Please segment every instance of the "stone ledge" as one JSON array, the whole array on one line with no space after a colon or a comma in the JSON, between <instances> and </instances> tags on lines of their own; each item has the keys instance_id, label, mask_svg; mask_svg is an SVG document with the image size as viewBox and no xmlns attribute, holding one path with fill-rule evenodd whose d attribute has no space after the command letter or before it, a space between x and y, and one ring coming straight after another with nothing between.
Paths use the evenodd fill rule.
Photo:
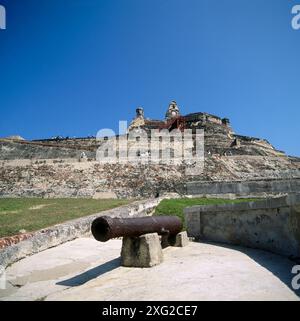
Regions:
<instances>
[{"instance_id":1,"label":"stone ledge","mask_svg":"<svg viewBox=\"0 0 300 321\"><path fill-rule=\"evenodd\" d=\"M222 212L231 211L246 210L263 209L268 208L270 209L287 206L295 204L300 204L300 194L294 193L296 194L291 194L287 196L280 197L263 200L248 202L235 203L229 204L207 205L202 205L189 207L184 209L185 214L191 213L195 213L195 211L204 212Z\"/></svg>"},{"instance_id":2,"label":"stone ledge","mask_svg":"<svg viewBox=\"0 0 300 321\"><path fill-rule=\"evenodd\" d=\"M258 196L265 196L269 194L279 195L291 193L297 193L300 189L300 177L293 177L290 172L289 177L283 178L268 178L240 180L222 181L199 181L187 182L186 186L187 194L190 195L218 195L231 194L237 196L245 196L249 197L249 195ZM295 173L298 173L298 176L300 175L300 171L296 169Z\"/></svg>"}]
</instances>

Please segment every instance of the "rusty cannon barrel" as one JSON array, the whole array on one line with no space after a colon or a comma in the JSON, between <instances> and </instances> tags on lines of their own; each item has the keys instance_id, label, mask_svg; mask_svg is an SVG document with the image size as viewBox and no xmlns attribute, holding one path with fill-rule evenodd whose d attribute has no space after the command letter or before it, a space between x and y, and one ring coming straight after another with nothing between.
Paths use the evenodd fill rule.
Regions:
<instances>
[{"instance_id":1,"label":"rusty cannon barrel","mask_svg":"<svg viewBox=\"0 0 300 321\"><path fill-rule=\"evenodd\" d=\"M115 218L106 216L102 216L95 219L92 223L91 230L94 237L97 241L105 242L113 238L122 237L137 237L144 234L151 233L157 233L160 235L176 236L182 229L182 222L178 217L174 216L153 216L149 217L129 218Z\"/></svg>"}]
</instances>

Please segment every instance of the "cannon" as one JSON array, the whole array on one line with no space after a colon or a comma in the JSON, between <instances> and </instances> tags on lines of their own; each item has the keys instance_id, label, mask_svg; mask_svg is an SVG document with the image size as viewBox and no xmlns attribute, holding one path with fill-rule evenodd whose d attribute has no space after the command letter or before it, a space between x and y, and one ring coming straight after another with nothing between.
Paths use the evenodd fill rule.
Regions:
<instances>
[{"instance_id":1,"label":"cannon","mask_svg":"<svg viewBox=\"0 0 300 321\"><path fill-rule=\"evenodd\" d=\"M174 216L153 216L149 217L127 218L115 218L106 216L102 216L95 219L92 223L91 227L91 231L95 239L102 242L105 242L113 238L122 237L138 237L142 235L152 233L156 233L159 235L165 236L169 239L171 239L181 232L183 226L181 221L178 217Z\"/></svg>"}]
</instances>

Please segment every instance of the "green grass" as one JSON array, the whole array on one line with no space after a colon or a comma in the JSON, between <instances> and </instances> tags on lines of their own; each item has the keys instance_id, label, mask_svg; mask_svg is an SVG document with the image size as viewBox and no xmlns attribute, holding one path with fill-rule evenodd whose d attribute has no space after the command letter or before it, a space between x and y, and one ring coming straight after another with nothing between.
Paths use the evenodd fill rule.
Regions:
<instances>
[{"instance_id":1,"label":"green grass","mask_svg":"<svg viewBox=\"0 0 300 321\"><path fill-rule=\"evenodd\" d=\"M108 199L97 200L93 199L50 199L28 198L5 198L0 200L0 237L9 236L18 234L21 229L31 232L70 220L89 215L123 205L130 203L128 200Z\"/></svg>"},{"instance_id":2,"label":"green grass","mask_svg":"<svg viewBox=\"0 0 300 321\"><path fill-rule=\"evenodd\" d=\"M179 199L170 199L162 200L156 209L154 215L176 215L182 220L183 224L184 231L186 228L183 211L184 208L197 205L212 205L232 203L238 203L248 201L254 201L259 199L239 199L231 200L227 199L201 198L183 198Z\"/></svg>"}]
</instances>

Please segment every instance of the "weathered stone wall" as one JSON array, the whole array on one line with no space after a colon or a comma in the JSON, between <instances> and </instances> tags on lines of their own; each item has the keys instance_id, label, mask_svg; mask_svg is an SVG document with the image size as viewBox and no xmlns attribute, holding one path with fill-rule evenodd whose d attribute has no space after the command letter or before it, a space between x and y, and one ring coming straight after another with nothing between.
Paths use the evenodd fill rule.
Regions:
<instances>
[{"instance_id":1,"label":"weathered stone wall","mask_svg":"<svg viewBox=\"0 0 300 321\"><path fill-rule=\"evenodd\" d=\"M182 194L203 194L220 193L214 190L215 186L219 187L220 183L208 183L216 181L234 181L233 185L246 184L239 181L263 181L257 184L260 188L259 192L264 192L263 188L267 185L266 180L280 180L272 185L278 187L275 192L289 192L289 189L279 189L284 180L289 179L300 178L300 172L296 164L290 165L289 158L264 157L250 156L246 158L237 156L225 157L205 157L204 171L191 176L186 173L187 165L139 164L103 164L93 161L84 162L59 160L38 160L32 161L26 160L6 161L0 168L0 197L95 197L104 193L113 193L120 198L126 198L130 197L139 198L151 197L168 192L178 192ZM229 189L224 191L230 193L235 193ZM253 188L255 188L255 183L251 183Z\"/></svg>"},{"instance_id":2,"label":"weathered stone wall","mask_svg":"<svg viewBox=\"0 0 300 321\"><path fill-rule=\"evenodd\" d=\"M162 199L160 198L156 198L132 203L132 204L112 209L78 219L69 221L34 233L29 238L18 243L0 250L0 266L5 267L25 257L39 252L79 237L91 235L90 230L92 221L97 217L101 215L106 215L114 217L133 217L150 215Z\"/></svg>"},{"instance_id":3,"label":"weathered stone wall","mask_svg":"<svg viewBox=\"0 0 300 321\"><path fill-rule=\"evenodd\" d=\"M253 202L220 205L200 206L195 206L184 209L188 235L202 240L246 246L270 251L276 253L295 258L300 258L300 194L292 194L286 197L276 198Z\"/></svg>"},{"instance_id":4,"label":"weathered stone wall","mask_svg":"<svg viewBox=\"0 0 300 321\"><path fill-rule=\"evenodd\" d=\"M0 197L95 197L100 193L114 193L120 198L142 198L155 196L164 192L172 192L176 191L176 186L182 186L184 171L180 166L154 165L143 165L137 166L131 165L111 164L101 165L96 162L78 163L60 164L39 164L28 166L12 166L0 168Z\"/></svg>"},{"instance_id":5,"label":"weathered stone wall","mask_svg":"<svg viewBox=\"0 0 300 321\"><path fill-rule=\"evenodd\" d=\"M73 158L78 159L83 151L90 158L95 159L95 150L90 150L84 146L76 146L72 147L67 145L63 145L58 143L42 143L36 142L18 141L0 140L0 160L8 160L31 159L58 159Z\"/></svg>"},{"instance_id":6,"label":"weathered stone wall","mask_svg":"<svg viewBox=\"0 0 300 321\"><path fill-rule=\"evenodd\" d=\"M263 180L241 181L234 181L228 182L224 181L212 182L187 182L187 195L217 195L232 194L236 196L259 196L273 194L283 194L296 192L300 192L300 178L292 178L290 179L281 179L273 180L267 179Z\"/></svg>"}]
</instances>

